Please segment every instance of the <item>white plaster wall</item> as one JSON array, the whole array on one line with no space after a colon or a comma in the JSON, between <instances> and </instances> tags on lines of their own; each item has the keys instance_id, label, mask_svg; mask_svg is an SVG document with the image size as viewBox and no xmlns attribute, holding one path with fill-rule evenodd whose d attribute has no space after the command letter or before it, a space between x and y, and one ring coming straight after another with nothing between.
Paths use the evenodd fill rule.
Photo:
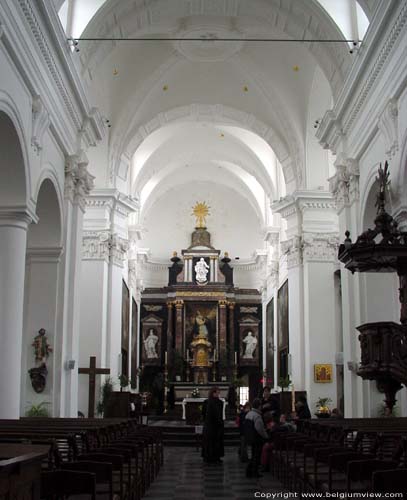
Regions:
<instances>
[{"instance_id":1,"label":"white plaster wall","mask_svg":"<svg viewBox=\"0 0 407 500\"><path fill-rule=\"evenodd\" d=\"M191 216L192 208L197 201L206 201L210 208L210 215L207 219L207 227L211 235L211 242L213 246L223 252L228 251L231 258L239 257L245 260L251 260L256 249L263 248L262 229L255 213L248 201L238 195L227 187L208 182L197 182L177 186L158 199L142 221L144 231L140 246L151 249L151 260L169 261L174 250L179 251L188 247L195 224L195 218Z\"/></svg>"}]
</instances>

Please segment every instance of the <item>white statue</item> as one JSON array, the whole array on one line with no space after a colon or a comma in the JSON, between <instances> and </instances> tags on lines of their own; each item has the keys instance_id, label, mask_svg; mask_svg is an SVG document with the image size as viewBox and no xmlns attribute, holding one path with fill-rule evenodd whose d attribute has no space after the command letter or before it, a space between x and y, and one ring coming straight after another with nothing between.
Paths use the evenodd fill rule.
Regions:
<instances>
[{"instance_id":1,"label":"white statue","mask_svg":"<svg viewBox=\"0 0 407 500\"><path fill-rule=\"evenodd\" d=\"M194 268L196 276L196 281L201 284L203 284L207 282L207 276L209 268L208 264L205 262L204 258L201 257L199 261L196 264Z\"/></svg>"},{"instance_id":2,"label":"white statue","mask_svg":"<svg viewBox=\"0 0 407 500\"><path fill-rule=\"evenodd\" d=\"M243 355L243 359L253 359L253 355L257 345L258 340L257 339L252 333L250 330L242 341L245 345L245 350Z\"/></svg>"},{"instance_id":3,"label":"white statue","mask_svg":"<svg viewBox=\"0 0 407 500\"><path fill-rule=\"evenodd\" d=\"M156 345L158 341L158 336L154 334L154 330L150 328L149 333L149 335L145 338L144 343L147 358L149 359L158 358L158 355L156 349Z\"/></svg>"}]
</instances>

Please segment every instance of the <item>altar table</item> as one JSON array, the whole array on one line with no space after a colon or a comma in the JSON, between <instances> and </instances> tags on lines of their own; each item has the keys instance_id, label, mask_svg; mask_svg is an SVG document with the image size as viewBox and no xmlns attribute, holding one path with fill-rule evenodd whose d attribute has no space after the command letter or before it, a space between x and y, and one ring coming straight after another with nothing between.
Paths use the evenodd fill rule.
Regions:
<instances>
[{"instance_id":1,"label":"altar table","mask_svg":"<svg viewBox=\"0 0 407 500\"><path fill-rule=\"evenodd\" d=\"M182 402L183 413L182 414L182 419L188 421L185 423L194 425L199 423L202 412L201 409L203 403L208 398L184 398ZM223 398L219 398L223 404L223 421L226 417L226 409L227 401Z\"/></svg>"}]
</instances>

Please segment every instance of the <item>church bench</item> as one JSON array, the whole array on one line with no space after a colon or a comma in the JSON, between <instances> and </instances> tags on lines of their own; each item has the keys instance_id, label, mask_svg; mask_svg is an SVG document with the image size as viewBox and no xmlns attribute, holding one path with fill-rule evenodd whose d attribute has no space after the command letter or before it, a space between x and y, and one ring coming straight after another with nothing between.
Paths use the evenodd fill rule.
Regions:
<instances>
[{"instance_id":1,"label":"church bench","mask_svg":"<svg viewBox=\"0 0 407 500\"><path fill-rule=\"evenodd\" d=\"M60 498L69 498L74 499L75 497L81 500L84 500L83 494L84 495L92 500L96 500L96 483L95 474L87 472L82 472L66 470L55 470L55 471L41 472L41 499L46 500L54 500L55 497Z\"/></svg>"},{"instance_id":2,"label":"church bench","mask_svg":"<svg viewBox=\"0 0 407 500\"><path fill-rule=\"evenodd\" d=\"M12 498L16 500L40 500L40 490L41 468L42 461L46 458L49 452L49 445L31 445L16 443L0 443L0 498Z\"/></svg>"},{"instance_id":3,"label":"church bench","mask_svg":"<svg viewBox=\"0 0 407 500\"><path fill-rule=\"evenodd\" d=\"M113 494L118 496L119 499L124 500L131 498L129 495L130 490L130 486L125 469L125 462L122 454L115 454L106 450L106 452L90 453L85 454L78 457L78 461L91 462L97 462L110 465L112 470L112 482Z\"/></svg>"},{"instance_id":4,"label":"church bench","mask_svg":"<svg viewBox=\"0 0 407 500\"><path fill-rule=\"evenodd\" d=\"M402 469L390 470L384 471L382 470L373 472L372 479L372 484L371 491L379 493L397 493L395 492L403 493L405 500L407 499L407 467Z\"/></svg>"},{"instance_id":5,"label":"church bench","mask_svg":"<svg viewBox=\"0 0 407 500\"><path fill-rule=\"evenodd\" d=\"M76 462L69 462L61 464L61 470L68 470L82 472L89 472L95 474L96 490L96 494L97 500L113 500L113 467L111 463L90 461L78 461Z\"/></svg>"}]
</instances>

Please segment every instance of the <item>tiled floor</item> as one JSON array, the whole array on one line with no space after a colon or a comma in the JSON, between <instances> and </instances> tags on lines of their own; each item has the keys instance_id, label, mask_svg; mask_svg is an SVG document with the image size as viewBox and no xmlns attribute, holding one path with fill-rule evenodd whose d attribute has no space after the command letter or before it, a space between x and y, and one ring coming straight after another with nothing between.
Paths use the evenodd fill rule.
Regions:
<instances>
[{"instance_id":1,"label":"tiled floor","mask_svg":"<svg viewBox=\"0 0 407 500\"><path fill-rule=\"evenodd\" d=\"M206 500L228 499L233 500L247 500L256 498L255 492L284 492L279 482L272 480L270 473L265 473L263 478L255 479L245 478L245 464L240 463L235 448L226 448L222 465L208 465L203 463L199 452L192 448L178 448L165 448L165 455L164 464L160 471L158 476L148 490L144 498L152 500Z\"/></svg>"}]
</instances>

